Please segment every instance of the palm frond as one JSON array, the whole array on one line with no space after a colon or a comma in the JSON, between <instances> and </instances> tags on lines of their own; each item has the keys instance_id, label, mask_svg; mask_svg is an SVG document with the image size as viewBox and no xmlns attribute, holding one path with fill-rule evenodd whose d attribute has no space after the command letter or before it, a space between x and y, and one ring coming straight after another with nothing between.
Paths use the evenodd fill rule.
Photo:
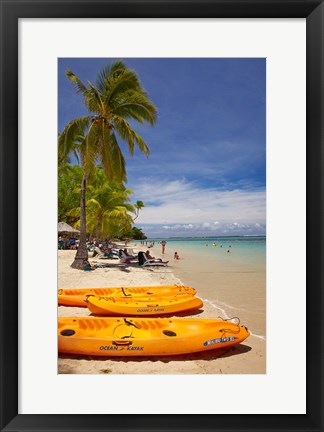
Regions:
<instances>
[{"instance_id":1,"label":"palm frond","mask_svg":"<svg viewBox=\"0 0 324 432\"><path fill-rule=\"evenodd\" d=\"M131 222L132 220L131 216L127 213L126 209L122 207L117 207L111 210L108 210L104 212L103 217L107 219L108 220L112 221L116 220L117 222L121 222L119 221L123 220Z\"/></svg>"},{"instance_id":2,"label":"palm frond","mask_svg":"<svg viewBox=\"0 0 324 432\"><path fill-rule=\"evenodd\" d=\"M110 104L115 97L120 97L120 94L130 90L136 90L141 91L141 85L136 73L128 69L126 69L117 75L110 76L107 80L106 90L104 94L104 100L105 104Z\"/></svg>"},{"instance_id":3,"label":"palm frond","mask_svg":"<svg viewBox=\"0 0 324 432\"><path fill-rule=\"evenodd\" d=\"M144 141L141 137L137 132L133 130L133 135L136 142L138 146L142 153L144 153L148 158L149 154L149 149L145 142Z\"/></svg>"},{"instance_id":4,"label":"palm frond","mask_svg":"<svg viewBox=\"0 0 324 432\"><path fill-rule=\"evenodd\" d=\"M75 217L73 218L80 217L80 207L77 207L72 209L68 212L67 211L67 215L70 216Z\"/></svg>"},{"instance_id":5,"label":"palm frond","mask_svg":"<svg viewBox=\"0 0 324 432\"><path fill-rule=\"evenodd\" d=\"M82 93L80 94L86 95L88 89L78 77L69 69L67 69L65 73L67 77L73 84L76 89L77 93Z\"/></svg>"},{"instance_id":6,"label":"palm frond","mask_svg":"<svg viewBox=\"0 0 324 432\"><path fill-rule=\"evenodd\" d=\"M148 147L138 133L134 131L126 120L120 117L114 116L113 119L114 124L117 131L123 140L128 144L129 152L132 156L134 153L134 147L136 143L141 151L147 156L149 155L149 149Z\"/></svg>"},{"instance_id":7,"label":"palm frond","mask_svg":"<svg viewBox=\"0 0 324 432\"><path fill-rule=\"evenodd\" d=\"M105 173L110 180L126 181L126 163L125 159L122 154L121 150L118 144L115 134L111 132L110 128L106 125L102 125L104 138L100 144L100 149L101 159Z\"/></svg>"},{"instance_id":8,"label":"palm frond","mask_svg":"<svg viewBox=\"0 0 324 432\"><path fill-rule=\"evenodd\" d=\"M114 114L115 114L124 118L132 118L141 123L142 124L146 121L152 126L154 125L157 119L157 109L155 105L150 101L147 95L137 91L128 91L122 94L121 94L118 100L114 100L112 104Z\"/></svg>"},{"instance_id":9,"label":"palm frond","mask_svg":"<svg viewBox=\"0 0 324 432\"><path fill-rule=\"evenodd\" d=\"M95 199L93 198L91 198L86 202L87 206L94 208L98 208L97 209L101 208L101 206L99 202Z\"/></svg>"},{"instance_id":10,"label":"palm frond","mask_svg":"<svg viewBox=\"0 0 324 432\"><path fill-rule=\"evenodd\" d=\"M105 108L102 100L101 95L97 88L89 81L88 80L89 87L90 85L90 90L87 96L87 105L90 111L103 114L105 112Z\"/></svg>"},{"instance_id":11,"label":"palm frond","mask_svg":"<svg viewBox=\"0 0 324 432\"><path fill-rule=\"evenodd\" d=\"M82 138L89 126L90 122L90 116L86 116L73 120L66 125L63 131L59 136L58 145L58 151L59 159L63 160L67 158L72 153L76 154L78 145L82 142Z\"/></svg>"},{"instance_id":12,"label":"palm frond","mask_svg":"<svg viewBox=\"0 0 324 432\"><path fill-rule=\"evenodd\" d=\"M130 155L134 155L134 148L135 144L134 139L133 130L127 121L125 120L121 117L113 116L113 123L115 127L116 130L122 139L123 140L127 143Z\"/></svg>"},{"instance_id":13,"label":"palm frond","mask_svg":"<svg viewBox=\"0 0 324 432\"><path fill-rule=\"evenodd\" d=\"M126 66L123 61L117 61L113 63L104 67L100 72L97 77L96 82L96 86L99 90L102 93L106 93L105 92L107 88L107 82L108 78L112 75L116 75L122 72L126 69Z\"/></svg>"},{"instance_id":14,"label":"palm frond","mask_svg":"<svg viewBox=\"0 0 324 432\"><path fill-rule=\"evenodd\" d=\"M84 142L81 148L82 163L87 180L90 180L93 175L95 171L96 163L96 159L98 155L98 144L99 140L98 127L93 123L92 123L84 140Z\"/></svg>"}]
</instances>

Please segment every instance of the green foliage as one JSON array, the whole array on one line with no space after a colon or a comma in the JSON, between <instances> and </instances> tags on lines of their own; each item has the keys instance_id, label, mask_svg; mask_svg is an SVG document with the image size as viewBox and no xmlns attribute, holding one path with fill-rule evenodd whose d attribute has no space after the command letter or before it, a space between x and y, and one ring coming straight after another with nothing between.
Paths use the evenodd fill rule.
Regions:
<instances>
[{"instance_id":1,"label":"green foliage","mask_svg":"<svg viewBox=\"0 0 324 432\"><path fill-rule=\"evenodd\" d=\"M86 85L70 70L66 70L66 75L75 87L77 93L82 94L85 106L92 115L72 120L67 124L59 138L59 161L67 161L71 154L78 154L86 176L87 180L90 178L97 161L100 160L107 177L114 180L121 181L126 181L126 173L125 160L118 143L118 137L127 143L130 154L133 156L135 145L148 157L149 151L148 147L142 138L131 126L127 120L132 119L142 124L146 122L151 125L155 123L157 116L157 110L155 106L150 100L142 85L135 71L128 69L122 61L118 61L107 66L100 72L94 85L90 82Z\"/></svg>"},{"instance_id":2,"label":"green foliage","mask_svg":"<svg viewBox=\"0 0 324 432\"><path fill-rule=\"evenodd\" d=\"M108 181L101 167L96 166L91 183L88 184L86 201L87 221L86 227L88 236L90 234L98 238L112 238L116 237L123 238L147 239L140 229L135 227L132 228L132 224L136 217L131 215L137 214L139 208L143 208L145 204L141 201L137 201L134 205L130 201L130 195L134 192L126 188L122 182L114 182ZM83 172L82 167L75 165L63 164L59 166L58 177L58 221L65 221L76 228L80 228L80 185L82 180Z\"/></svg>"},{"instance_id":3,"label":"green foliage","mask_svg":"<svg viewBox=\"0 0 324 432\"><path fill-rule=\"evenodd\" d=\"M80 217L79 215L75 216L69 214L72 209L80 205L80 187L83 175L83 171L81 167L76 165L75 166L71 166L67 164L63 164L59 166L58 173L58 221L64 221L71 225L74 225Z\"/></svg>"},{"instance_id":4,"label":"green foliage","mask_svg":"<svg viewBox=\"0 0 324 432\"><path fill-rule=\"evenodd\" d=\"M108 181L101 167L96 167L92 180L87 189L87 198L86 202L87 220L86 227L87 233L102 239L107 238L120 237L126 231L130 231L133 219L130 213L135 213L135 206L130 203L130 196L134 191L125 188L124 184L120 182ZM77 228L80 228L80 207L78 202L78 206L70 209L68 216L73 219Z\"/></svg>"},{"instance_id":5,"label":"green foliage","mask_svg":"<svg viewBox=\"0 0 324 432\"><path fill-rule=\"evenodd\" d=\"M138 199L134 205L135 211L135 216L133 220L134 221L138 218L139 214L139 212L143 207L144 209L144 203L141 201L139 200Z\"/></svg>"},{"instance_id":6,"label":"green foliage","mask_svg":"<svg viewBox=\"0 0 324 432\"><path fill-rule=\"evenodd\" d=\"M118 236L130 229L133 219L128 212L138 213L141 207L135 207L129 204L128 196L130 192L125 189L122 183L126 181L126 163L118 142L120 139L126 143L130 154L133 155L135 146L148 157L149 148L139 134L133 129L128 120L134 120L141 124L147 123L153 126L157 117L157 109L148 96L135 71L128 69L122 61L117 61L105 67L98 75L94 86L89 80L86 85L70 70L66 70L66 76L74 86L77 93L82 95L84 104L90 115L70 121L59 136L58 143L58 154L60 167L65 165L73 154L82 166L83 175L81 180L82 186L80 190L82 207L79 207L80 215L80 245L76 258L84 262L87 254L85 246L86 238L86 231L97 231L97 235ZM113 183L95 187L97 171L96 164L101 164L106 178ZM60 211L66 216L70 202L63 206L64 196L64 190L59 202ZM68 216L74 220L78 212L78 205L69 209ZM86 193L87 184L92 184L94 189Z\"/></svg>"},{"instance_id":7,"label":"green foliage","mask_svg":"<svg viewBox=\"0 0 324 432\"><path fill-rule=\"evenodd\" d=\"M107 181L105 174L101 168L97 168L95 177L88 189L89 198L87 201L87 231L94 233L96 237L103 238L111 238L120 236L122 232L130 228L133 220L130 214L135 212L134 206L130 202L130 195L133 191L125 188L123 182Z\"/></svg>"},{"instance_id":8,"label":"green foliage","mask_svg":"<svg viewBox=\"0 0 324 432\"><path fill-rule=\"evenodd\" d=\"M141 228L138 228L134 226L127 232L126 231L122 237L122 239L129 238L131 238L135 240L143 240L147 239L147 236L143 233Z\"/></svg>"}]
</instances>

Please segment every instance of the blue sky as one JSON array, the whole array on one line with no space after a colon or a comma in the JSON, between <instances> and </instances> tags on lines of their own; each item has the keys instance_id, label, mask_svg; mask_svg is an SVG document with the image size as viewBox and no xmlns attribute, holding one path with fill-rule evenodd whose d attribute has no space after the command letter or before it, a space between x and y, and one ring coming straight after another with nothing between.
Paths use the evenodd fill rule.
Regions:
<instances>
[{"instance_id":1,"label":"blue sky","mask_svg":"<svg viewBox=\"0 0 324 432\"><path fill-rule=\"evenodd\" d=\"M155 127L133 124L150 148L150 155L148 159L138 150L132 158L128 155L126 146L120 139L120 144L127 161L128 188L135 190L131 201L142 200L145 206L136 222L136 226L141 227L148 237L235 235L265 235L266 226L266 60L262 58L233 59L209 58L123 58L127 66L136 70L146 90L158 109L158 119ZM71 82L67 79L64 72L68 67L85 82L90 81L94 84L97 73L106 65L116 59L90 58L86 59L66 58L58 61L58 125L60 133L69 121L86 113L81 96L76 94Z\"/></svg>"}]
</instances>

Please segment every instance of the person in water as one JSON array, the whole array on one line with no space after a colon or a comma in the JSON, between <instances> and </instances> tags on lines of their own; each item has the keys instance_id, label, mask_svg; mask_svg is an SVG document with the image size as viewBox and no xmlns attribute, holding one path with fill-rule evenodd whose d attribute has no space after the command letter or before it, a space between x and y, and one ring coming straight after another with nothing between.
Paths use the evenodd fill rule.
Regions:
<instances>
[{"instance_id":1,"label":"person in water","mask_svg":"<svg viewBox=\"0 0 324 432\"><path fill-rule=\"evenodd\" d=\"M164 239L162 242L161 240L162 250L162 254L164 254L165 250L166 242Z\"/></svg>"},{"instance_id":2,"label":"person in water","mask_svg":"<svg viewBox=\"0 0 324 432\"><path fill-rule=\"evenodd\" d=\"M176 251L174 254L174 259L179 260L180 258L180 257Z\"/></svg>"}]
</instances>

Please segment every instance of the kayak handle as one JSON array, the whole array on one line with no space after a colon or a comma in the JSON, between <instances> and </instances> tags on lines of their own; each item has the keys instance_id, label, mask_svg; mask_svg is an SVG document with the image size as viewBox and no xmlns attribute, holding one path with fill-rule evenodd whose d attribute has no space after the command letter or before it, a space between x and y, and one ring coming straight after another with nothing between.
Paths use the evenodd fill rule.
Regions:
<instances>
[{"instance_id":1,"label":"kayak handle","mask_svg":"<svg viewBox=\"0 0 324 432\"><path fill-rule=\"evenodd\" d=\"M118 346L127 346L132 345L132 341L113 341L112 344Z\"/></svg>"},{"instance_id":2,"label":"kayak handle","mask_svg":"<svg viewBox=\"0 0 324 432\"><path fill-rule=\"evenodd\" d=\"M94 294L86 294L84 301L84 302L88 303L88 298L92 296L96 297L95 296Z\"/></svg>"},{"instance_id":3,"label":"kayak handle","mask_svg":"<svg viewBox=\"0 0 324 432\"><path fill-rule=\"evenodd\" d=\"M124 295L125 296L130 296L131 298L131 294L126 294L123 286L122 288L121 288Z\"/></svg>"}]
</instances>

